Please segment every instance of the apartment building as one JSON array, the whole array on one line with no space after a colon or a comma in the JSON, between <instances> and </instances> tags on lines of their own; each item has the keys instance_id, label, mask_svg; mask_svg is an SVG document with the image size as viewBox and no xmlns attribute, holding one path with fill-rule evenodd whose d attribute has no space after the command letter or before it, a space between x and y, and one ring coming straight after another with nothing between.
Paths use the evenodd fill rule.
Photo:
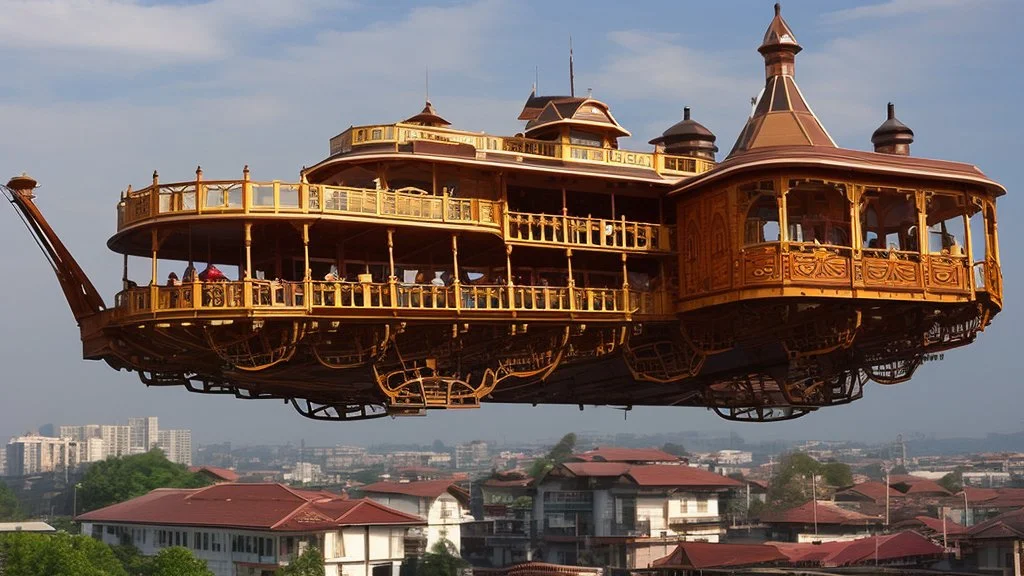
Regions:
<instances>
[{"instance_id":1,"label":"apartment building","mask_svg":"<svg viewBox=\"0 0 1024 576\"><path fill-rule=\"evenodd\" d=\"M410 540L408 544L411 550L429 551L437 542L449 542L453 547L453 552L458 554L461 546L461 534L460 527L469 508L469 494L454 484L452 480L434 480L415 482L378 482L361 487L360 491L367 497L388 507L416 516L426 521L423 529L410 531Z\"/></svg>"}]
</instances>

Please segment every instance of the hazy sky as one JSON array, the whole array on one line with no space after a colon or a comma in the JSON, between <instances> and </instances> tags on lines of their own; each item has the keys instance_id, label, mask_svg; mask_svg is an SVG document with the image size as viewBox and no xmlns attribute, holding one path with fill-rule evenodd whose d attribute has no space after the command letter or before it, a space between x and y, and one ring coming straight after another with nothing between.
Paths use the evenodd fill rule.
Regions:
<instances>
[{"instance_id":1,"label":"hazy sky","mask_svg":"<svg viewBox=\"0 0 1024 576\"><path fill-rule=\"evenodd\" d=\"M430 96L438 111L460 128L510 134L522 129L516 118L539 66L540 93L567 92L567 36L573 34L577 88L609 103L617 119L636 136L622 147L649 150L645 142L679 119L683 105L718 136L721 149L728 152L763 82L763 63L756 49L773 13L771 1L679 2L440 1L432 5L368 0L211 0L207 2L119 0L0 0L0 128L0 177L27 171L40 181L38 204L110 304L119 287L121 258L104 247L115 226L115 204L126 185L143 186L156 168L164 181L189 179L200 163L207 179L236 178L248 163L254 178L295 180L301 165L312 165L328 153L328 139L350 125L400 120L422 107L424 68L430 68ZM158 415L163 427L191 427L197 443L306 441L315 444L552 437L567 431L735 430L748 439L812 437L878 440L914 432L951 436L1020 430L1022 422L1016 355L1021 353L1021 236L1021 121L1024 3L1013 0L892 0L873 4L789 0L782 11L805 50L797 57L797 79L806 98L840 146L870 150L870 134L882 122L888 99L916 134L913 155L975 163L1010 190L998 206L1007 310L968 348L946 353L944 361L926 364L912 381L892 388L870 384L863 399L849 406L823 410L792 423L735 426L699 408L638 409L628 415L606 408L486 406L479 410L347 424L310 422L279 402L196 395L180 389L146 389L133 374L112 372L104 363L82 361L79 334L51 271L13 212L0 216L0 231L7 282L0 303L0 439L44 424L123 422L131 415ZM132 261L141 278L149 264Z\"/></svg>"}]
</instances>

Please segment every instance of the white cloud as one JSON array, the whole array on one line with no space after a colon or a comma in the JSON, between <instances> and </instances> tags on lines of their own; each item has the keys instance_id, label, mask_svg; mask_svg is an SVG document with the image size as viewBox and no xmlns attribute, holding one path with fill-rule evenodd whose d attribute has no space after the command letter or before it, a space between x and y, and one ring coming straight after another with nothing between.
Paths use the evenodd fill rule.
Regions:
<instances>
[{"instance_id":1,"label":"white cloud","mask_svg":"<svg viewBox=\"0 0 1024 576\"><path fill-rule=\"evenodd\" d=\"M839 23L865 19L888 18L926 13L932 13L952 8L961 8L968 4L976 3L983 0L890 0L887 2L849 8L825 14L822 18L828 22Z\"/></svg>"},{"instance_id":2,"label":"white cloud","mask_svg":"<svg viewBox=\"0 0 1024 576\"><path fill-rule=\"evenodd\" d=\"M198 4L143 4L136 0L2 0L0 10L5 15L0 21L0 44L11 47L37 49L80 49L131 54L136 57L169 61L192 61L223 57L230 53L242 30L259 31L292 26L310 21L320 9L330 6L336 9L347 6L346 2L328 2L324 0L213 0Z\"/></svg>"}]
</instances>

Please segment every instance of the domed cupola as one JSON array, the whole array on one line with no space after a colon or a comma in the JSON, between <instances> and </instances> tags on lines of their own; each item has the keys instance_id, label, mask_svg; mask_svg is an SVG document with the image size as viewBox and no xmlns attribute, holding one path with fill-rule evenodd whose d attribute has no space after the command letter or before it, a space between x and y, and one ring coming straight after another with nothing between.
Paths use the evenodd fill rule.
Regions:
<instances>
[{"instance_id":1,"label":"domed cupola","mask_svg":"<svg viewBox=\"0 0 1024 576\"><path fill-rule=\"evenodd\" d=\"M649 141L661 151L670 154L705 158L713 161L718 150L715 144L716 136L709 130L701 124L691 119L689 107L684 107L683 119L663 132L661 136Z\"/></svg>"},{"instance_id":2,"label":"domed cupola","mask_svg":"<svg viewBox=\"0 0 1024 576\"><path fill-rule=\"evenodd\" d=\"M871 139L875 152L880 153L899 155L910 155L910 145L914 140L913 131L895 117L894 105L890 102L887 107L887 118L874 132Z\"/></svg>"}]
</instances>

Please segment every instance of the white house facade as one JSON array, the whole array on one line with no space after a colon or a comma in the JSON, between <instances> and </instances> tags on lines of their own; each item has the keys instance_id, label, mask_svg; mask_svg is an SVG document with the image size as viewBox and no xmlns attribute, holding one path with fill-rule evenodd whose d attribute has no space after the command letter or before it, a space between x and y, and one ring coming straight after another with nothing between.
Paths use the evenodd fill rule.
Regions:
<instances>
[{"instance_id":1,"label":"white house facade","mask_svg":"<svg viewBox=\"0 0 1024 576\"><path fill-rule=\"evenodd\" d=\"M461 537L461 526L468 511L469 495L450 480L433 480L416 482L379 482L362 487L361 491L367 498L404 513L417 516L427 522L418 536L415 529L410 531L410 539L417 537L422 541L418 545L428 551L438 542L448 542L456 554L460 553Z\"/></svg>"}]
</instances>

